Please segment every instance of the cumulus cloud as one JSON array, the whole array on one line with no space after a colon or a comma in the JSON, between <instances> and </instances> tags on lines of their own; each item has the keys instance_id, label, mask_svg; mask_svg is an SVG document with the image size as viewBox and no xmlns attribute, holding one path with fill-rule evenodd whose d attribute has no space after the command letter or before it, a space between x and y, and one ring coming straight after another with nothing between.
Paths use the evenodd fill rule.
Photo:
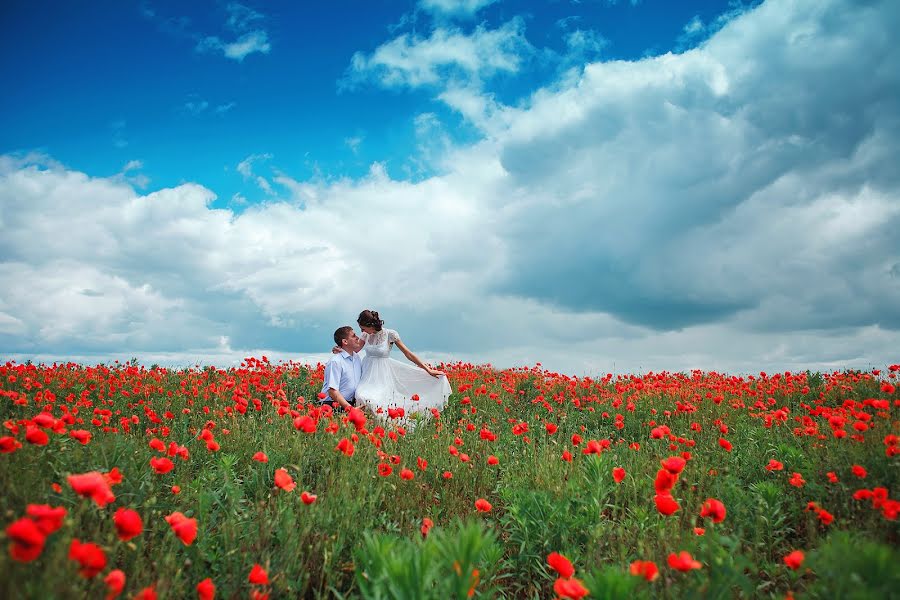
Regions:
<instances>
[{"instance_id":1,"label":"cumulus cloud","mask_svg":"<svg viewBox=\"0 0 900 600\"><path fill-rule=\"evenodd\" d=\"M392 179L378 162L359 180L298 180L280 169L272 180L287 195L237 212L212 208L213 192L195 183L141 195L127 181L89 176L40 157L0 157L0 277L17 283L15 292L0 295L0 344L22 357L52 348L176 358L178 348L225 360L249 348L301 355L327 348L330 332L366 307L377 308L421 355L511 364L541 361L552 368L589 374L617 370L710 368L736 370L866 367L888 361L900 343L900 177L894 165L900 144L900 51L892 39L900 24L900 5L887 0L862 4L838 0L771 0L733 17L693 50L632 61L594 62L508 107L463 78L439 89L446 102L477 123L483 138L469 145L446 145L439 174L416 182ZM485 68L441 52L420 53L419 43L434 43L434 36L401 43L400 59L361 58L380 77L396 77L398 86L424 85L448 68L484 81ZM414 126L423 138L443 131L437 114L419 113ZM273 157L251 154L237 168L248 179L259 177L254 166Z\"/></svg>"},{"instance_id":2,"label":"cumulus cloud","mask_svg":"<svg viewBox=\"0 0 900 600\"><path fill-rule=\"evenodd\" d=\"M479 82L498 73L516 73L522 64L523 57L533 49L524 36L524 22L516 17L495 29L478 26L470 35L454 28L436 27L426 39L413 33L403 34L380 46L370 56L358 51L352 58L344 83L350 86L360 82L370 80L386 87L415 87L438 84L448 79L459 79L469 82Z\"/></svg>"},{"instance_id":3,"label":"cumulus cloud","mask_svg":"<svg viewBox=\"0 0 900 600\"><path fill-rule=\"evenodd\" d=\"M471 17L483 8L496 2L498 0L420 0L419 5L423 10L437 14L467 17Z\"/></svg>"}]
</instances>

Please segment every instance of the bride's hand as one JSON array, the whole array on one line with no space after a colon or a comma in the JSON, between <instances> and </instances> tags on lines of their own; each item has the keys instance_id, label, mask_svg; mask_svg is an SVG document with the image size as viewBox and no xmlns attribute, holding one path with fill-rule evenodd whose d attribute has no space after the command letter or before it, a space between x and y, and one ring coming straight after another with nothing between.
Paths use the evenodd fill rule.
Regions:
<instances>
[{"instance_id":1,"label":"bride's hand","mask_svg":"<svg viewBox=\"0 0 900 600\"><path fill-rule=\"evenodd\" d=\"M446 374L442 371L436 370L431 368L427 368L426 370L431 376L435 377L439 377Z\"/></svg>"},{"instance_id":2,"label":"bride's hand","mask_svg":"<svg viewBox=\"0 0 900 600\"><path fill-rule=\"evenodd\" d=\"M333 354L337 354L341 352L341 348L337 346L333 346L332 350L331 350Z\"/></svg>"}]
</instances>

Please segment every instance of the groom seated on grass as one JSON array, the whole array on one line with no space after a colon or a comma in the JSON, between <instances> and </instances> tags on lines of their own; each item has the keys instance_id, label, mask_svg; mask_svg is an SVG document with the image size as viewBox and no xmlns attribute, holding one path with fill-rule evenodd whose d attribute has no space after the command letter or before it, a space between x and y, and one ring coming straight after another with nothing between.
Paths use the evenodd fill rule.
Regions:
<instances>
[{"instance_id":1,"label":"groom seated on grass","mask_svg":"<svg viewBox=\"0 0 900 600\"><path fill-rule=\"evenodd\" d=\"M355 405L355 393L362 374L362 361L358 353L362 349L364 342L350 326L342 326L334 332L334 342L342 351L333 355L326 365L322 392L320 396L322 403L329 404L335 409L339 408L349 412L350 408Z\"/></svg>"}]
</instances>

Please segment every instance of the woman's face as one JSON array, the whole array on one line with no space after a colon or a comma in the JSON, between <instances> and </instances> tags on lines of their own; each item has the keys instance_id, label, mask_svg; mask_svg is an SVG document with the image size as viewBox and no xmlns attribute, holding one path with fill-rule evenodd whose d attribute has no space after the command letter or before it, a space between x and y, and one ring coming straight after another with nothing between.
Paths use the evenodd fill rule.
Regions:
<instances>
[{"instance_id":1,"label":"woman's face","mask_svg":"<svg viewBox=\"0 0 900 600\"><path fill-rule=\"evenodd\" d=\"M376 333L376 329L374 327L368 326L364 326L360 325L361 329L368 334L372 334Z\"/></svg>"}]
</instances>

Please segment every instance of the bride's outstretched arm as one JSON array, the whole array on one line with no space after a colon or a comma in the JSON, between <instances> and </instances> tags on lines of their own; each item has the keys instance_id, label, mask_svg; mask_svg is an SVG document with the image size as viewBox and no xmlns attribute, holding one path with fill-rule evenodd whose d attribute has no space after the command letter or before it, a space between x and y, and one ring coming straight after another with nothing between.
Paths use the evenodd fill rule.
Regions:
<instances>
[{"instance_id":1,"label":"bride's outstretched arm","mask_svg":"<svg viewBox=\"0 0 900 600\"><path fill-rule=\"evenodd\" d=\"M421 361L412 351L408 349L402 341L398 339L394 342L401 351L406 357L409 360L433 376L438 377L445 374L443 372L433 369Z\"/></svg>"}]
</instances>

